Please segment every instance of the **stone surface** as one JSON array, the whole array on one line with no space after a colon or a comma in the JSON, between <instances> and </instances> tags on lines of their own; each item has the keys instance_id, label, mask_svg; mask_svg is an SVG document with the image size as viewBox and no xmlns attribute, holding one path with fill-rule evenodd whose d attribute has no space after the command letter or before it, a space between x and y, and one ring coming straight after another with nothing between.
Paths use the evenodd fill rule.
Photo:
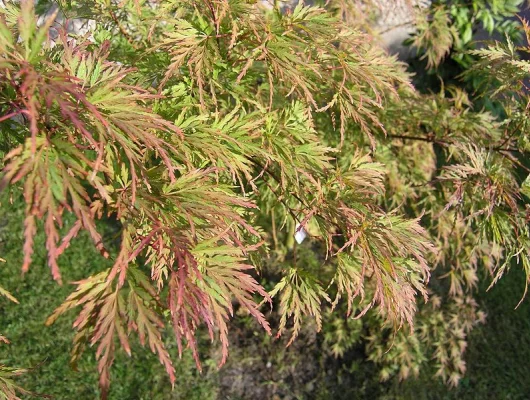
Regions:
<instances>
[{"instance_id":1,"label":"stone surface","mask_svg":"<svg viewBox=\"0 0 530 400\"><path fill-rule=\"evenodd\" d=\"M406 59L410 54L409 49L403 45L404 40L408 38L410 34L414 32L415 18L417 9L426 8L431 4L431 0L350 0L363 12L375 15L375 19L372 26L374 33L378 34L382 45L392 54L397 53L401 58ZM295 7L298 3L298 0L285 0L279 2L284 10ZM272 8L274 0L261 0L261 3L268 8ZM314 4L315 0L305 0L304 3L308 5Z\"/></svg>"}]
</instances>

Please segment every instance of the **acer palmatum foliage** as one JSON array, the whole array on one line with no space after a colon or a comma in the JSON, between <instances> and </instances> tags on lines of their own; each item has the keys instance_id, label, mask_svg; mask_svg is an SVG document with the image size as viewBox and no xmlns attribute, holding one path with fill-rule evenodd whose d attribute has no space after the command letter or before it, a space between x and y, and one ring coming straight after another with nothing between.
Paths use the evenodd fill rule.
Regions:
<instances>
[{"instance_id":1,"label":"acer palmatum foliage","mask_svg":"<svg viewBox=\"0 0 530 400\"><path fill-rule=\"evenodd\" d=\"M528 218L514 149L525 155L523 123L515 116L502 126L490 113L474 111L464 94L457 91L452 98L415 94L402 64L371 44L369 37L347 26L325 9L300 4L285 15L242 0L149 2L137 1L89 1L61 7L65 15L95 19L96 28L90 37L75 37L60 26L52 13L40 26L31 1L11 3L0 13L0 121L4 167L0 183L3 190L22 190L26 204L23 272L30 268L35 235L42 223L52 278L61 283L60 256L81 231L86 230L103 257L113 257L113 267L75 283L76 289L46 322L51 323L69 309L76 308L73 362L81 356L86 344L95 346L103 398L108 392L114 353L120 349L131 355L130 339L134 334L158 356L173 384L178 380L163 338L171 329L181 352L189 346L200 369L196 330L203 326L222 346L221 365L228 355L228 328L237 302L269 333L291 331L290 343L296 338L307 315L315 319L317 329L322 328L322 314L332 310L359 318L376 309L375 327L407 328L396 337L408 366L398 370L403 379L418 369L435 343L437 354L460 342L482 315L470 295L483 265L498 279L514 257L520 259L528 272ZM418 310L417 297L428 299L427 283L434 270L439 280L450 279L446 303ZM382 338L370 338L367 349L376 349L372 359L384 365L382 379L391 375L399 358L380 351ZM458 356L439 359L439 376L454 384L464 370ZM120 238L117 252L109 248L98 229L99 220L119 227ZM257 273L267 273L268 268L280 269L281 277L270 294L262 287ZM262 303L268 303L280 313L279 327L269 327ZM452 315L469 317L462 328L442 313L445 305ZM293 234L303 228L310 237L301 245L294 244ZM64 213L75 215L75 223L64 227ZM305 256L319 261L320 269L303 262ZM524 62L510 62L512 68L526 69ZM445 328L459 331L458 338L445 334ZM439 312L437 324L424 321ZM271 247L279 257L268 258Z\"/></svg>"}]
</instances>

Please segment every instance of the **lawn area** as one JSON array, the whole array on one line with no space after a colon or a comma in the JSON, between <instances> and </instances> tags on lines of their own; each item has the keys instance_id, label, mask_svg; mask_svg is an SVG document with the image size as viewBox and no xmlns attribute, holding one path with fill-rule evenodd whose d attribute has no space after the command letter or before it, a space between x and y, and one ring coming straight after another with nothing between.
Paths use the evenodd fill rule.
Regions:
<instances>
[{"instance_id":1,"label":"lawn area","mask_svg":"<svg viewBox=\"0 0 530 400\"><path fill-rule=\"evenodd\" d=\"M14 207L6 204L7 198L3 195L0 210L0 256L8 262L0 265L0 283L19 300L20 304L9 303L5 298L0 298L0 332L11 341L11 345L0 345L0 362L7 365L34 369L19 380L20 384L31 391L52 395L58 399L94 399L98 397L98 378L94 350L88 349L78 366L78 372L69 367L71 345L74 332L71 326L73 312L50 327L43 326L47 317L66 297L73 288L68 283L87 276L108 266L109 262L100 256L86 235L81 235L65 253L60 262L64 285L60 286L52 280L46 262L46 253L42 234L37 237L33 264L26 275L21 275L23 235L23 203L15 201ZM214 398L213 380L208 378L208 364L202 377L197 371L190 355L187 351L182 360L176 363L178 383L173 392L165 371L148 349L142 349L137 342L131 359L119 352L112 373L110 399L203 399ZM175 346L170 343L174 359L178 359Z\"/></svg>"},{"instance_id":2,"label":"lawn area","mask_svg":"<svg viewBox=\"0 0 530 400\"><path fill-rule=\"evenodd\" d=\"M20 301L18 305L10 303L4 298L0 299L0 332L10 339L11 345L1 345L0 362L13 366L32 368L31 372L20 379L20 384L33 391L51 395L58 399L94 399L98 397L96 362L93 349L87 350L75 372L69 365L69 352L73 335L71 313L50 327L44 327L44 320L63 300L73 288L67 284L110 265L94 249L88 237L81 235L62 257L61 262L64 285L60 286L52 280L47 265L42 234L38 236L33 266L25 276L21 274L23 234L22 230L23 204L18 201L8 207L4 195L0 214L0 256L8 262L0 265L0 283ZM530 300L525 300L518 309L514 309L524 290L524 274L515 268L487 293L482 286L479 298L488 315L487 324L476 329L473 333L467 353L468 373L457 389L448 389L426 371L419 379L382 384L373 379L373 366L361 359L352 361L351 376L332 377L320 374L319 379L327 381L307 383L304 398L311 399L311 392L342 398L417 399L530 399L530 381L527 377L530 352ZM183 359L176 362L177 384L173 392L163 368L152 354L137 343L130 359L119 351L112 373L110 399L213 399L218 397L220 377L225 371L218 372L212 361L206 361L205 371L202 375L197 372L189 352L185 352ZM253 381L266 385L269 377L262 376ZM168 346L177 361L175 344L169 341ZM233 349L232 357L245 353L243 349ZM288 353L278 360L293 360L293 354ZM232 369L226 372L225 376L233 372L237 360L231 359ZM225 388L222 398L231 398L230 391ZM294 345L292 351L302 351Z\"/></svg>"},{"instance_id":3,"label":"lawn area","mask_svg":"<svg viewBox=\"0 0 530 400\"><path fill-rule=\"evenodd\" d=\"M526 298L519 307L515 309L524 291L524 273L515 266L500 282L486 293L487 284L482 286L478 298L488 315L486 324L475 329L472 333L466 355L467 365L467 374L457 388L450 390L437 381L424 374L417 380L410 380L401 384L395 384L389 388L388 399L410 399L421 400L434 399L460 400L504 399L521 400L530 398L530 380L528 379L530 354L530 298Z\"/></svg>"}]
</instances>

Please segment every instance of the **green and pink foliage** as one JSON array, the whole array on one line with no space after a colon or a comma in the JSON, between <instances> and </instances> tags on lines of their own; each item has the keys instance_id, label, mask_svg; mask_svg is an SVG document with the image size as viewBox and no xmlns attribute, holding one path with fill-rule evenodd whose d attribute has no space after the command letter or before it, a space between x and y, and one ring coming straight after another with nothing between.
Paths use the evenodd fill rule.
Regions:
<instances>
[{"instance_id":1,"label":"green and pink foliage","mask_svg":"<svg viewBox=\"0 0 530 400\"><path fill-rule=\"evenodd\" d=\"M59 2L66 16L82 15L97 22L92 36L79 37L58 26L53 13L39 26L32 3L26 0L0 10L0 124L4 165L0 185L3 190L22 191L26 205L23 273L30 268L36 231L44 229L51 276L61 284L60 256L81 231L87 231L102 257L112 258L113 266L75 283L76 289L47 320L48 325L70 309L76 309L73 364L88 346L95 346L103 398L108 391L115 352L121 349L130 355L132 335L159 357L174 385L179 383L163 337L173 330L181 354L188 346L200 368L197 331L205 327L212 340L221 342L220 366L228 356L228 329L236 304L257 320L267 334L291 331L291 344L308 315L321 330L323 314L343 311L347 317L364 317L373 335L366 340L373 361L383 364L383 379L396 372L405 379L434 353L440 377L455 385L464 370L461 359L467 333L483 317L472 297L473 289L483 269L497 280L516 258L530 275L528 190L523 178L527 118L522 99L506 101L507 120L499 122L493 115L475 110L464 92L450 89L451 96L416 94L402 64L371 43L369 38L322 8L298 5L286 15L243 0L83 2ZM112 251L97 227L104 221L119 229L118 250ZM500 63L486 48L478 54L498 68L516 68L527 73L526 61ZM385 339L376 332L389 328L395 337L394 358L381 351ZM269 293L262 285L261 276L272 270L281 271ZM278 327L269 326L266 305L281 315ZM0 389L13 399L17 390L1 376ZM297 249L321 263L317 269L297 257ZM293 235L304 230L306 242L295 244ZM66 227L64 214L72 214L76 221ZM331 345L333 353L340 356L344 349ZM7 381L18 372L6 370ZM426 287L434 276L436 289ZM440 62L440 52L430 61Z\"/></svg>"}]
</instances>

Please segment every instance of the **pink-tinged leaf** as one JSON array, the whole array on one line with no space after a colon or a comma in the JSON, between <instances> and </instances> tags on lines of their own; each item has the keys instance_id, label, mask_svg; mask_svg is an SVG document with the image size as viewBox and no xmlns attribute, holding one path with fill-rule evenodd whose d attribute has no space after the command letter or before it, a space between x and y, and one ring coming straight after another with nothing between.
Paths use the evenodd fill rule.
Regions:
<instances>
[{"instance_id":1,"label":"pink-tinged leaf","mask_svg":"<svg viewBox=\"0 0 530 400\"><path fill-rule=\"evenodd\" d=\"M25 274L29 269L32 259L34 239L37 230L36 225L35 217L31 214L27 214L24 223L24 235L25 239L23 248L24 256L22 270Z\"/></svg>"},{"instance_id":2,"label":"pink-tinged leaf","mask_svg":"<svg viewBox=\"0 0 530 400\"><path fill-rule=\"evenodd\" d=\"M62 284L62 280L58 264L57 263L58 254L57 249L57 244L59 241L59 234L56 227L55 218L54 214L48 212L48 214L45 222L46 242L46 246L48 254L48 263L50 267L52 274L53 278L60 284Z\"/></svg>"}]
</instances>

